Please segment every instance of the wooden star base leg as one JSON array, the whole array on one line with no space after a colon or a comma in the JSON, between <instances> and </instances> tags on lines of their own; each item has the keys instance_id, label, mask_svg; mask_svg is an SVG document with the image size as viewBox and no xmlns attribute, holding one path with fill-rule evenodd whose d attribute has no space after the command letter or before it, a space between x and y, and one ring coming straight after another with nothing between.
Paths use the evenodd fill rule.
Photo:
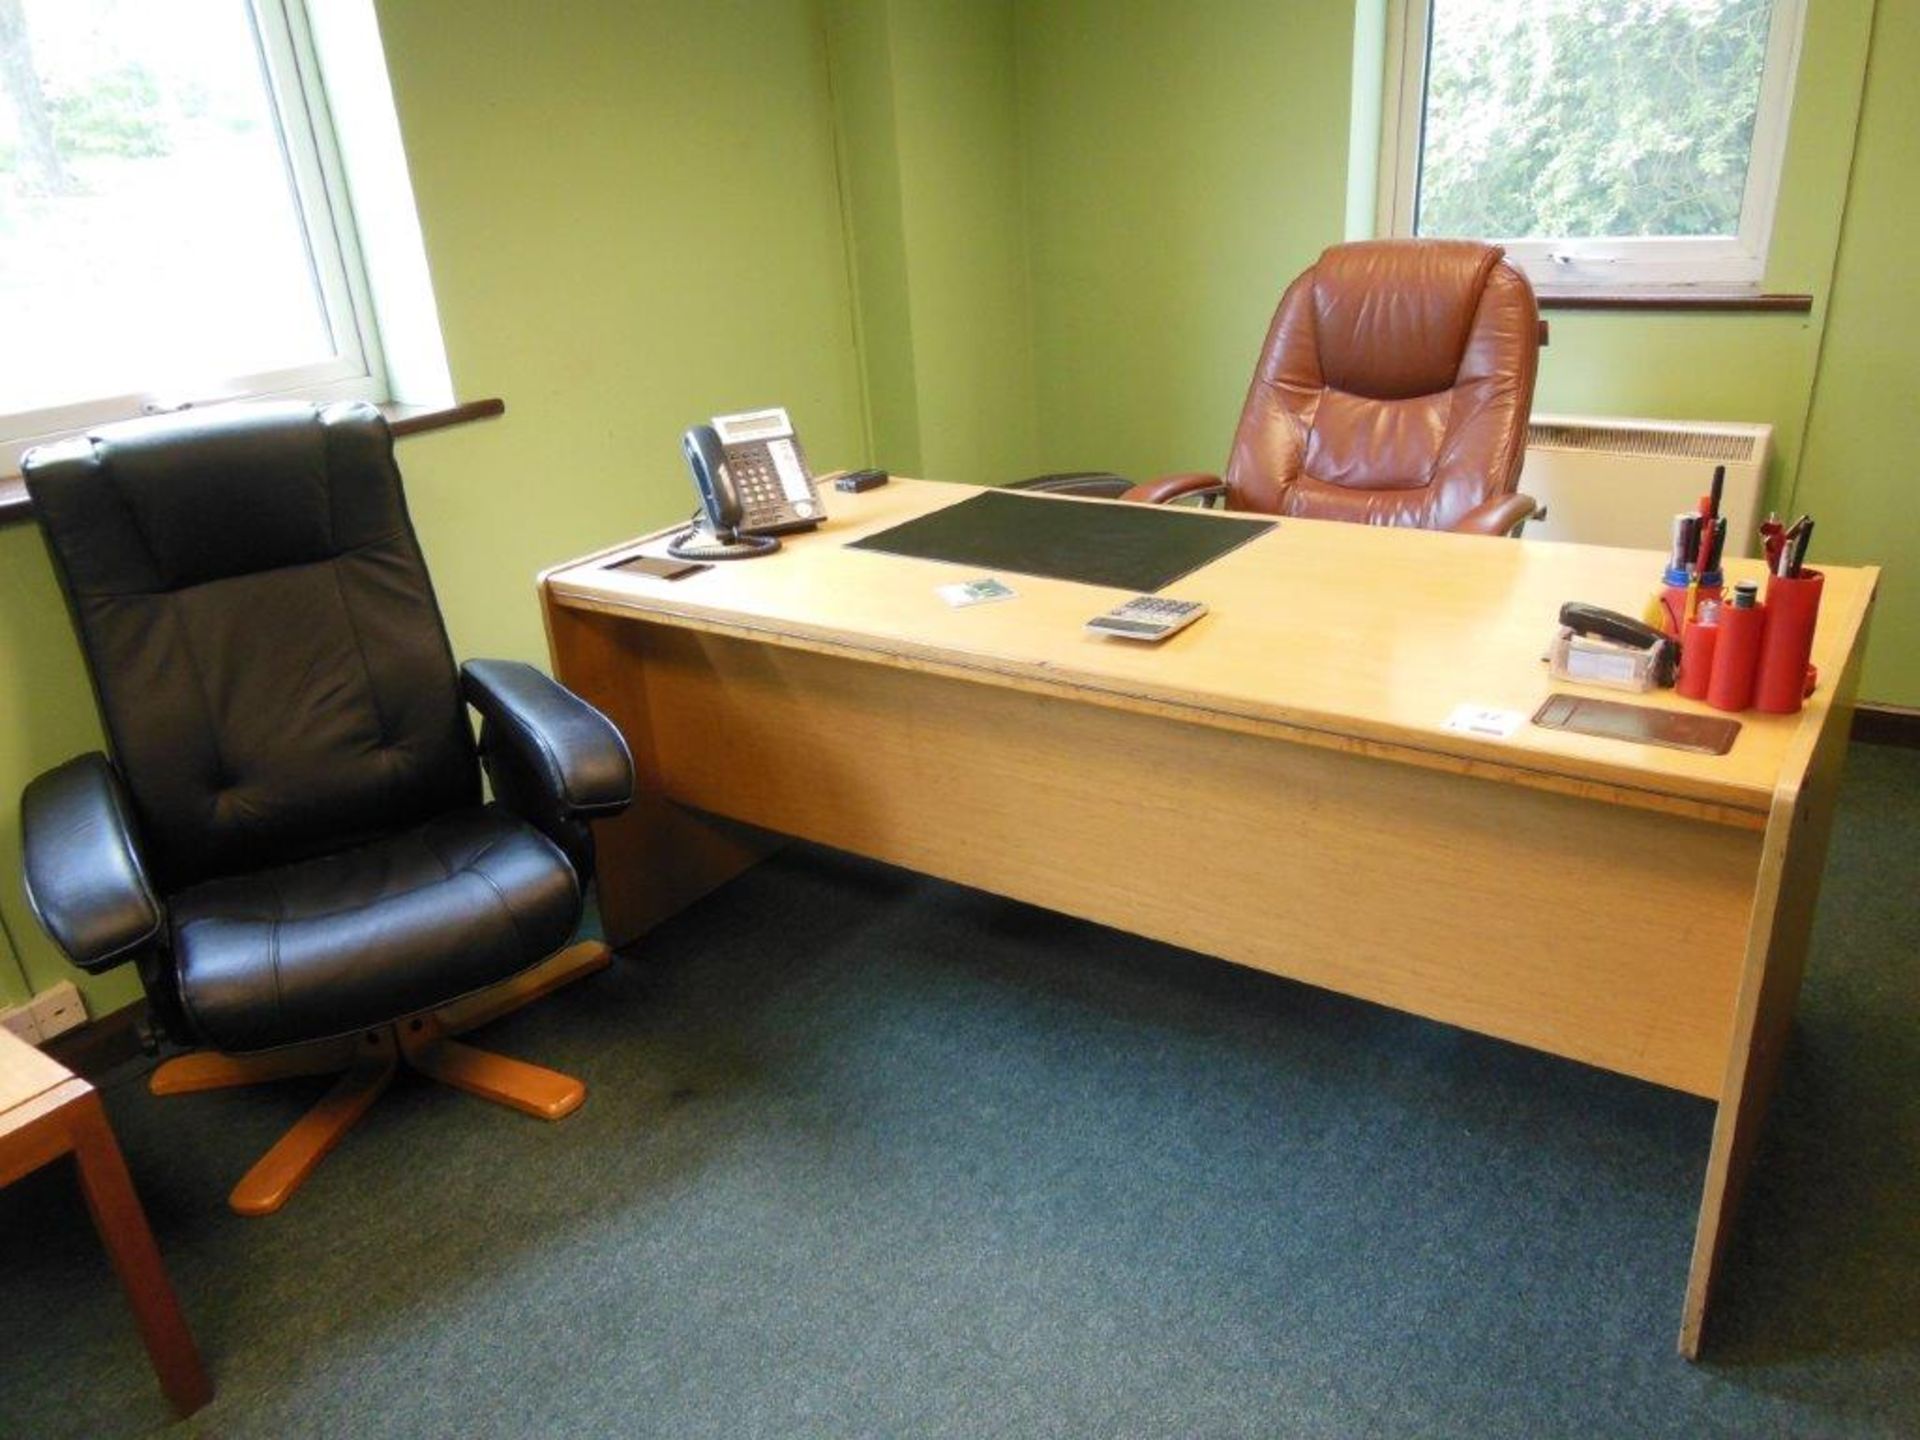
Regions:
<instances>
[{"instance_id":1,"label":"wooden star base leg","mask_svg":"<svg viewBox=\"0 0 1920 1440\"><path fill-rule=\"evenodd\" d=\"M345 1037L250 1055L198 1052L168 1060L154 1070L148 1088L159 1096L338 1072L339 1080L248 1172L228 1198L232 1209L245 1216L277 1211L386 1088L401 1064L446 1084L543 1119L558 1120L581 1106L587 1090L582 1082L552 1070L474 1047L451 1038L520 1008L610 964L611 952L601 942L585 942L560 952L521 975L432 1012Z\"/></svg>"},{"instance_id":2,"label":"wooden star base leg","mask_svg":"<svg viewBox=\"0 0 1920 1440\"><path fill-rule=\"evenodd\" d=\"M387 1087L397 1070L397 1049L389 1031L368 1032L372 1045L317 1103L247 1172L228 1198L232 1210L243 1215L262 1215L277 1211Z\"/></svg>"},{"instance_id":3,"label":"wooden star base leg","mask_svg":"<svg viewBox=\"0 0 1920 1440\"><path fill-rule=\"evenodd\" d=\"M440 1082L542 1119L558 1120L578 1108L585 1098L585 1084L559 1072L478 1048L447 1037L430 1016L404 1022L398 1030L399 1044L408 1066Z\"/></svg>"}]
</instances>

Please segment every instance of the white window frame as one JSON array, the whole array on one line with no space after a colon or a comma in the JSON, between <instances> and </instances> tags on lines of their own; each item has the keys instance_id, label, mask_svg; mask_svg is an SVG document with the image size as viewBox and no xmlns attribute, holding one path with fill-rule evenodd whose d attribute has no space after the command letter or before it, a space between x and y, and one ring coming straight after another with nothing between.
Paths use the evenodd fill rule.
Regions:
<instances>
[{"instance_id":1,"label":"white window frame","mask_svg":"<svg viewBox=\"0 0 1920 1440\"><path fill-rule=\"evenodd\" d=\"M388 398L385 366L367 273L354 226L352 208L304 0L249 0L260 42L267 83L285 145L308 252L335 352L331 359L302 366L227 377L191 394L157 388L0 416L0 473L18 473L20 457L33 447L107 422L225 400L291 397L319 400Z\"/></svg>"},{"instance_id":2,"label":"white window frame","mask_svg":"<svg viewBox=\"0 0 1920 1440\"><path fill-rule=\"evenodd\" d=\"M1708 290L1758 292L1764 277L1777 202L1802 39L1804 0L1774 0L1738 233L1730 237L1492 237L1538 288L1554 291ZM1431 0L1390 0L1377 221L1382 236L1413 236L1426 100L1426 66Z\"/></svg>"}]
</instances>

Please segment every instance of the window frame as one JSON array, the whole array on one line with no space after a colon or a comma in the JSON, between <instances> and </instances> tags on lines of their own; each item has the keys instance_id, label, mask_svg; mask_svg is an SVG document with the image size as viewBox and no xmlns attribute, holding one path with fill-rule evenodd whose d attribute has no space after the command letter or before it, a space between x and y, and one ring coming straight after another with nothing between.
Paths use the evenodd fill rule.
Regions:
<instances>
[{"instance_id":1,"label":"window frame","mask_svg":"<svg viewBox=\"0 0 1920 1440\"><path fill-rule=\"evenodd\" d=\"M18 473L21 457L30 449L104 423L228 400L276 398L387 400L389 387L372 292L355 227L346 177L321 74L305 0L247 0L259 42L263 74L283 143L309 261L335 354L331 358L301 366L224 377L190 394L159 388L91 398L31 411L0 412L0 473Z\"/></svg>"},{"instance_id":2,"label":"window frame","mask_svg":"<svg viewBox=\"0 0 1920 1440\"><path fill-rule=\"evenodd\" d=\"M1773 0L1738 234L1728 237L1490 237L1543 293L1684 292L1758 294L1763 286L1777 208L1804 29L1805 0ZM1433 0L1389 0L1376 232L1386 237L1414 236L1420 164L1425 125L1428 43Z\"/></svg>"}]
</instances>

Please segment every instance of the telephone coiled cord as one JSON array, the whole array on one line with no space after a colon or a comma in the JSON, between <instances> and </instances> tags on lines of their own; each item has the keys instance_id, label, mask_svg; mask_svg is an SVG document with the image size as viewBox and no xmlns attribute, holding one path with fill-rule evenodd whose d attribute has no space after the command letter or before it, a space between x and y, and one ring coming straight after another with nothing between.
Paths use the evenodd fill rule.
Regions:
<instances>
[{"instance_id":1,"label":"telephone coiled cord","mask_svg":"<svg viewBox=\"0 0 1920 1440\"><path fill-rule=\"evenodd\" d=\"M699 524L701 516L697 511L691 524L668 541L667 552L672 558L690 561L708 561L750 558L779 550L780 542L776 536L736 534L732 540L721 540Z\"/></svg>"}]
</instances>

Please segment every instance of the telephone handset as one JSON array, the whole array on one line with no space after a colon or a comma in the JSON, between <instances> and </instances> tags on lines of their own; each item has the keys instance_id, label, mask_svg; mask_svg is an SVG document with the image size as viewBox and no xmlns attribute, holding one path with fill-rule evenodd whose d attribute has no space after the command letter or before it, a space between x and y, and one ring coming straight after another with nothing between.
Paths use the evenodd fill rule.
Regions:
<instances>
[{"instance_id":1,"label":"telephone handset","mask_svg":"<svg viewBox=\"0 0 1920 1440\"><path fill-rule=\"evenodd\" d=\"M683 450L701 500L703 523L677 535L668 547L671 554L684 559L730 559L768 553L778 548L778 534L815 528L825 512L787 412L778 408L715 418L712 424L693 427L683 436Z\"/></svg>"}]
</instances>

